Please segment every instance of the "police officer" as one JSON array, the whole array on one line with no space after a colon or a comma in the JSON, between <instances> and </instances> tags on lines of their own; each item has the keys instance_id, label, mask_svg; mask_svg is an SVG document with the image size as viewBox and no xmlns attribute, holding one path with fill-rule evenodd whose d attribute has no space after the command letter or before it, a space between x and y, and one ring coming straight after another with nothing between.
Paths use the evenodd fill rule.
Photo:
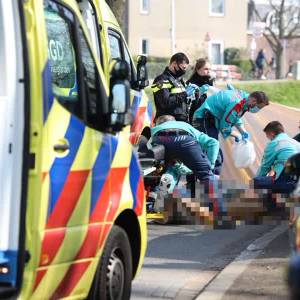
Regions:
<instances>
[{"instance_id":1,"label":"police officer","mask_svg":"<svg viewBox=\"0 0 300 300\"><path fill-rule=\"evenodd\" d=\"M163 115L170 115L174 116L177 121L188 121L188 114L187 95L184 82L182 77L185 73L189 63L188 57L183 53L176 53L171 57L169 66L165 69L163 73L155 78L152 86L152 90L154 95L154 99L156 107L156 118Z\"/></svg>"}]
</instances>

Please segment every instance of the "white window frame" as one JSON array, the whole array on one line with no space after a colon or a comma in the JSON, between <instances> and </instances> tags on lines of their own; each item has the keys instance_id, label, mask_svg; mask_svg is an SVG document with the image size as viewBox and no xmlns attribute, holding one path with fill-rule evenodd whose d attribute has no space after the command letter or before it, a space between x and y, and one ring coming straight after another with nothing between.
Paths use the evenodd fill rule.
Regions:
<instances>
[{"instance_id":1,"label":"white window frame","mask_svg":"<svg viewBox=\"0 0 300 300\"><path fill-rule=\"evenodd\" d=\"M224 41L222 40L213 40L209 41L209 59L213 65L214 64L216 63L212 62L212 45L215 44L219 44L221 45L220 49L221 53L221 60L220 64L224 64Z\"/></svg>"},{"instance_id":2,"label":"white window frame","mask_svg":"<svg viewBox=\"0 0 300 300\"><path fill-rule=\"evenodd\" d=\"M150 7L150 0L146 0L148 1L148 8L145 10L143 6L143 0L140 0L140 13L146 15L150 14L149 13Z\"/></svg>"},{"instance_id":3,"label":"white window frame","mask_svg":"<svg viewBox=\"0 0 300 300\"><path fill-rule=\"evenodd\" d=\"M212 11L212 6L213 8L212 1L215 1L213 0L209 0L209 16L222 17L224 17L225 13L225 0L221 0L223 1L223 13L216 13Z\"/></svg>"},{"instance_id":4,"label":"white window frame","mask_svg":"<svg viewBox=\"0 0 300 300\"><path fill-rule=\"evenodd\" d=\"M149 55L149 39L147 38L141 38L140 43L140 53L143 55L147 56ZM148 53L143 53L143 43L144 39L147 43L147 51Z\"/></svg>"}]
</instances>

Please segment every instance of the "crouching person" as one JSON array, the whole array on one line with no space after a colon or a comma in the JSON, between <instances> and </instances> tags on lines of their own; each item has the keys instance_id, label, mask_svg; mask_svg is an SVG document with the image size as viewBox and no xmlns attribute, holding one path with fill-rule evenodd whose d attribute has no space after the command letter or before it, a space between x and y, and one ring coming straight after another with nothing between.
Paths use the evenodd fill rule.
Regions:
<instances>
[{"instance_id":1,"label":"crouching person","mask_svg":"<svg viewBox=\"0 0 300 300\"><path fill-rule=\"evenodd\" d=\"M261 164L254 179L254 189L266 189L270 190L274 193L278 193L289 194L296 188L296 179L292 176L283 172L285 164L289 157L299 152L300 152L300 143L288 136L284 131L283 125L277 121L271 121L264 129L266 136L270 141L265 148Z\"/></svg>"},{"instance_id":2,"label":"crouching person","mask_svg":"<svg viewBox=\"0 0 300 300\"><path fill-rule=\"evenodd\" d=\"M187 123L180 121L175 121L174 117L170 115L165 115L157 118L156 122L156 126L151 129L152 139L152 143L164 145L166 152L166 157L169 162L175 160L181 162L194 173L194 174L202 183L206 183L214 179L214 169L219 150L219 142L215 139L197 130Z\"/></svg>"}]
</instances>

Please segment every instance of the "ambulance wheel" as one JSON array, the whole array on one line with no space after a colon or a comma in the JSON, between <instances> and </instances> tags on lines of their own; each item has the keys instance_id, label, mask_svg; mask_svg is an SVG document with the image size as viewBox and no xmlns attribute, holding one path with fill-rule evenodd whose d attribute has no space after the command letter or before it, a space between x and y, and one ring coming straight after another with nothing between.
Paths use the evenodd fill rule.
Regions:
<instances>
[{"instance_id":1,"label":"ambulance wheel","mask_svg":"<svg viewBox=\"0 0 300 300\"><path fill-rule=\"evenodd\" d=\"M123 300L130 299L132 275L132 258L131 247L126 232L121 227L114 225L111 230L103 250L92 286L88 299L91 300Z\"/></svg>"}]
</instances>

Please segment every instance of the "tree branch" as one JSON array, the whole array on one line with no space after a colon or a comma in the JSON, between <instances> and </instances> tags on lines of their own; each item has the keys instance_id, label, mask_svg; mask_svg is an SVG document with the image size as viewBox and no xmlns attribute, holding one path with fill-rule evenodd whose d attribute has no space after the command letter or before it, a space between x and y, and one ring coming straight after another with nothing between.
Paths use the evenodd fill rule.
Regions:
<instances>
[{"instance_id":1,"label":"tree branch","mask_svg":"<svg viewBox=\"0 0 300 300\"><path fill-rule=\"evenodd\" d=\"M271 38L266 34L264 34L264 36L268 42L274 53L275 51L276 53L277 47L278 44L273 42Z\"/></svg>"},{"instance_id":2,"label":"tree branch","mask_svg":"<svg viewBox=\"0 0 300 300\"><path fill-rule=\"evenodd\" d=\"M288 32L290 33L286 33L288 34L284 36L287 38L291 38L293 36L293 32L294 34L298 28L299 30L300 28L299 24L297 24Z\"/></svg>"},{"instance_id":3,"label":"tree branch","mask_svg":"<svg viewBox=\"0 0 300 300\"><path fill-rule=\"evenodd\" d=\"M283 33L287 32L286 31L286 29L287 31L293 21L293 18L290 18L287 23L286 26L283 26Z\"/></svg>"},{"instance_id":4,"label":"tree branch","mask_svg":"<svg viewBox=\"0 0 300 300\"><path fill-rule=\"evenodd\" d=\"M270 27L266 27L266 29L271 35L278 45L280 43L280 39Z\"/></svg>"},{"instance_id":5,"label":"tree branch","mask_svg":"<svg viewBox=\"0 0 300 300\"><path fill-rule=\"evenodd\" d=\"M274 11L279 12L278 7L279 6L274 5L272 0L269 0L269 3L273 10L276 10Z\"/></svg>"},{"instance_id":6,"label":"tree branch","mask_svg":"<svg viewBox=\"0 0 300 300\"><path fill-rule=\"evenodd\" d=\"M278 17L279 16L278 28L279 30L279 39L281 40L284 34L283 29L284 16L285 0L282 0L280 6L279 13Z\"/></svg>"}]
</instances>

